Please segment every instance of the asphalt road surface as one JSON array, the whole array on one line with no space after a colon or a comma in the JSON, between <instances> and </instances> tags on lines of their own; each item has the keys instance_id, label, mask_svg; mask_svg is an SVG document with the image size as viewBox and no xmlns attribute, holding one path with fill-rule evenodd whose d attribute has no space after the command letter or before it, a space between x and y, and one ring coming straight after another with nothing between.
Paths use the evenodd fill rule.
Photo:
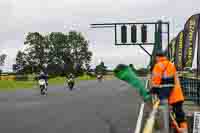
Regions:
<instances>
[{"instance_id":1,"label":"asphalt road surface","mask_svg":"<svg viewBox=\"0 0 200 133\"><path fill-rule=\"evenodd\" d=\"M137 120L137 116L141 100L132 88L131 88L125 83L118 80L108 80L101 83L94 81L81 81L75 85L75 90L70 91L62 86L49 87L48 96L39 96L39 89L29 90L20 90L16 92L0 92L0 132L3 133L129 133L134 132L135 126Z\"/></svg>"}]
</instances>

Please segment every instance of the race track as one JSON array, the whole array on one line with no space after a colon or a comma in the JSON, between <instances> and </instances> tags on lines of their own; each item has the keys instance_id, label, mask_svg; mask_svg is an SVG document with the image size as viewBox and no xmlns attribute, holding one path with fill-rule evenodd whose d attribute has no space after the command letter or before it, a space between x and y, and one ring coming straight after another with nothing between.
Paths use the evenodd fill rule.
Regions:
<instances>
[{"instance_id":1,"label":"race track","mask_svg":"<svg viewBox=\"0 0 200 133\"><path fill-rule=\"evenodd\" d=\"M70 91L62 86L49 87L48 96L39 96L39 89L27 90L20 90L16 92L0 92L0 132L3 133L129 133L133 133L137 119L137 115L138 113L141 100L137 95L134 90L125 83L118 80L108 80L101 83L94 81L82 81L76 84L75 89L76 90Z\"/></svg>"}]
</instances>

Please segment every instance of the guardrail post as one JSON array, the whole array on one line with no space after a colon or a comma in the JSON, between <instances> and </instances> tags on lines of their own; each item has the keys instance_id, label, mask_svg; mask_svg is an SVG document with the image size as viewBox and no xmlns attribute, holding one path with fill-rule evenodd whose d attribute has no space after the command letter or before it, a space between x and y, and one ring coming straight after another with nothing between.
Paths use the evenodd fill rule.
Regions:
<instances>
[{"instance_id":1,"label":"guardrail post","mask_svg":"<svg viewBox=\"0 0 200 133\"><path fill-rule=\"evenodd\" d=\"M160 131L163 133L169 133L169 111L168 100L166 99L167 100L163 100L161 101L159 109L161 113L161 118L162 116L161 120L164 120L159 122L163 123L164 127L162 128L165 128Z\"/></svg>"}]
</instances>

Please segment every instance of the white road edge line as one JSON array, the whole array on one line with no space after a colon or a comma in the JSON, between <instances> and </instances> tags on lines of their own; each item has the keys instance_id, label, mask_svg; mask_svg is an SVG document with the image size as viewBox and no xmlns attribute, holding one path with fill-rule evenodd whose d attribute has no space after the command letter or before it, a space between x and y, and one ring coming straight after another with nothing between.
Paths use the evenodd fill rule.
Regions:
<instances>
[{"instance_id":1,"label":"white road edge line","mask_svg":"<svg viewBox=\"0 0 200 133\"><path fill-rule=\"evenodd\" d=\"M135 133L140 133L142 121L143 116L143 112L145 104L145 102L142 102L140 108L139 117L138 115L137 123L135 131ZM149 83L149 79L147 78L145 86L145 88L148 88Z\"/></svg>"},{"instance_id":2,"label":"white road edge line","mask_svg":"<svg viewBox=\"0 0 200 133\"><path fill-rule=\"evenodd\" d=\"M143 116L143 112L145 103L143 102L140 107L140 110L139 115L137 121L136 130L135 128L135 133L140 133L142 121Z\"/></svg>"}]
</instances>

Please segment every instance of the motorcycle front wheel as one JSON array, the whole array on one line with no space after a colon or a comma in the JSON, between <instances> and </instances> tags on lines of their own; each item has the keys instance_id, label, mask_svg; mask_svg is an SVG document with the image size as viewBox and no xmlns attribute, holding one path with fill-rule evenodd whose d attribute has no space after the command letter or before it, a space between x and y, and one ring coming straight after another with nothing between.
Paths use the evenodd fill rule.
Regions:
<instances>
[{"instance_id":1,"label":"motorcycle front wheel","mask_svg":"<svg viewBox=\"0 0 200 133\"><path fill-rule=\"evenodd\" d=\"M74 84L75 83L69 83L68 86L70 90L73 90Z\"/></svg>"},{"instance_id":2,"label":"motorcycle front wheel","mask_svg":"<svg viewBox=\"0 0 200 133\"><path fill-rule=\"evenodd\" d=\"M40 91L41 95L45 95L45 87L44 86L40 86Z\"/></svg>"}]
</instances>

